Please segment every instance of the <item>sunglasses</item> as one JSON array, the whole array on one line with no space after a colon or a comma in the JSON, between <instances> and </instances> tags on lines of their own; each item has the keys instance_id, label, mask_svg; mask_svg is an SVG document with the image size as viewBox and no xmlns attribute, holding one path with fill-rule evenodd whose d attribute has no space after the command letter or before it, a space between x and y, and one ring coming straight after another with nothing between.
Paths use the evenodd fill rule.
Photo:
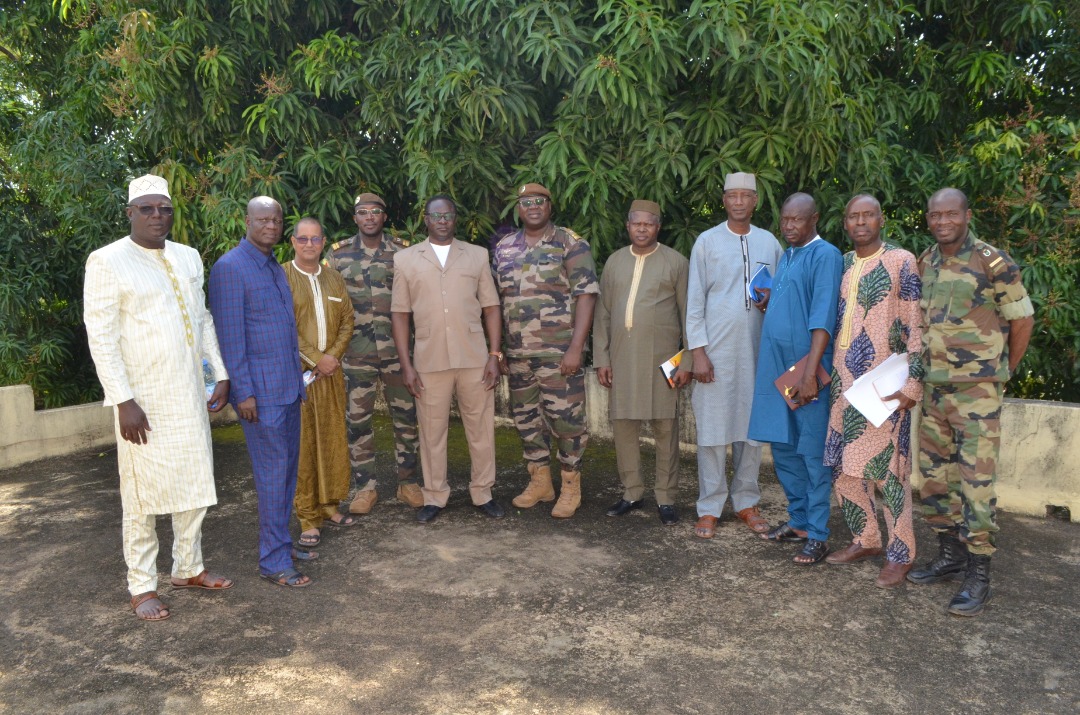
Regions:
<instances>
[{"instance_id":1,"label":"sunglasses","mask_svg":"<svg viewBox=\"0 0 1080 715\"><path fill-rule=\"evenodd\" d=\"M383 209L377 208L372 209L359 209L354 212L356 216L364 217L371 216L377 217L386 213Z\"/></svg>"},{"instance_id":2,"label":"sunglasses","mask_svg":"<svg viewBox=\"0 0 1080 715\"><path fill-rule=\"evenodd\" d=\"M535 206L544 206L549 200L543 196L530 199L522 199L517 202L520 207L529 208Z\"/></svg>"},{"instance_id":3,"label":"sunglasses","mask_svg":"<svg viewBox=\"0 0 1080 715\"><path fill-rule=\"evenodd\" d=\"M174 215L174 207L170 206L137 205L133 204L129 207L139 210L138 211L142 216L149 217L156 211L161 215L166 217Z\"/></svg>"},{"instance_id":4,"label":"sunglasses","mask_svg":"<svg viewBox=\"0 0 1080 715\"><path fill-rule=\"evenodd\" d=\"M426 214L426 216L437 222L443 220L450 221L455 218L456 214L452 212L431 212Z\"/></svg>"}]
</instances>

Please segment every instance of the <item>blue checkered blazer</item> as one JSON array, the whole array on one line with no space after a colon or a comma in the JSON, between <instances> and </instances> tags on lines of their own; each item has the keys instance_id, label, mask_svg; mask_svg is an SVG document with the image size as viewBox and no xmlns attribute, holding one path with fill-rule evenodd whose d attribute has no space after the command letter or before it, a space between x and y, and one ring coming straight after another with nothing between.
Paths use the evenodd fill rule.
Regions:
<instances>
[{"instance_id":1,"label":"blue checkered blazer","mask_svg":"<svg viewBox=\"0 0 1080 715\"><path fill-rule=\"evenodd\" d=\"M209 301L223 358L230 378L230 401L234 406L254 395L257 405L288 405L305 396L292 297L285 273L272 254L266 256L245 238L216 262L211 271L209 282Z\"/></svg>"}]
</instances>

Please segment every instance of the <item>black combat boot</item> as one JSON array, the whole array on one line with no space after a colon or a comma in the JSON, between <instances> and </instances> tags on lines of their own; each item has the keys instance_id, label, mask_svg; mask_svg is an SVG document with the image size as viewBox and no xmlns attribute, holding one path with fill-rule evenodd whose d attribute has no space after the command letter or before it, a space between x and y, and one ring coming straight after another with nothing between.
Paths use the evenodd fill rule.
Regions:
<instances>
[{"instance_id":1,"label":"black combat boot","mask_svg":"<svg viewBox=\"0 0 1080 715\"><path fill-rule=\"evenodd\" d=\"M911 570L907 575L907 580L917 584L930 584L942 581L964 573L968 563L968 555L967 550L954 531L938 532L939 546L939 555L924 566Z\"/></svg>"},{"instance_id":2,"label":"black combat boot","mask_svg":"<svg viewBox=\"0 0 1080 715\"><path fill-rule=\"evenodd\" d=\"M947 609L949 613L961 616L974 616L981 612L992 595L990 583L990 567L991 559L990 555L969 554L969 561L966 577L960 590L952 599Z\"/></svg>"}]
</instances>

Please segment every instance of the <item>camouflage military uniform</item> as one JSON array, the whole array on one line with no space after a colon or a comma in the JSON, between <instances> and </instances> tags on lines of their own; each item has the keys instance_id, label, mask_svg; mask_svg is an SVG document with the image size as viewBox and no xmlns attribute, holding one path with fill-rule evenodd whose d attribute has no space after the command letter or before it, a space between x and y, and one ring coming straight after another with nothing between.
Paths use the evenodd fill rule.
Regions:
<instances>
[{"instance_id":1,"label":"camouflage military uniform","mask_svg":"<svg viewBox=\"0 0 1080 715\"><path fill-rule=\"evenodd\" d=\"M496 281L501 298L512 410L514 421L523 442L525 461L546 467L550 461L550 433L557 439L559 461L567 471L578 471L588 436L586 427L584 370L570 377L561 376L560 363L572 340L576 296L600 293L594 262L588 243L566 228L554 228L532 248L527 245L523 230L505 237L495 248L494 268Z\"/></svg>"},{"instance_id":2,"label":"camouflage military uniform","mask_svg":"<svg viewBox=\"0 0 1080 715\"><path fill-rule=\"evenodd\" d=\"M923 339L926 374L921 426L919 464L926 481L921 490L922 509L928 523L940 533L955 529L972 554L991 555L995 549L995 480L1000 441L1000 413L1004 384L1008 379L1008 349L1009 321L1033 315L1033 306L1021 282L1019 268L1007 254L969 235L954 257L943 256L936 244L919 257L919 271L922 278Z\"/></svg>"},{"instance_id":3,"label":"camouflage military uniform","mask_svg":"<svg viewBox=\"0 0 1080 715\"><path fill-rule=\"evenodd\" d=\"M374 477L374 436L371 423L376 397L377 383L381 380L394 428L398 478L403 483L417 480L417 456L418 434L415 402L403 384L400 364L391 333L391 301L394 254L408 245L386 233L377 249L366 249L359 235L334 244L325 261L343 275L354 308L355 326L352 339L342 361L348 389L347 418L354 486L361 488Z\"/></svg>"}]
</instances>

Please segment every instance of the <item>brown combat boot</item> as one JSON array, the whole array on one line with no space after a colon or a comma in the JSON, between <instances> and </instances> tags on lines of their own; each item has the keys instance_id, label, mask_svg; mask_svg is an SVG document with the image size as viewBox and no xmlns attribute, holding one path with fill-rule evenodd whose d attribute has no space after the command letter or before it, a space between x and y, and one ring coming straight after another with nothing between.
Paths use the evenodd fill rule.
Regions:
<instances>
[{"instance_id":1,"label":"brown combat boot","mask_svg":"<svg viewBox=\"0 0 1080 715\"><path fill-rule=\"evenodd\" d=\"M562 485L558 501L552 511L552 516L558 518L568 518L574 515L581 502L580 471L568 471L564 469L561 473L562 479Z\"/></svg>"},{"instance_id":2,"label":"brown combat boot","mask_svg":"<svg viewBox=\"0 0 1080 715\"><path fill-rule=\"evenodd\" d=\"M514 506L520 508L531 508L539 502L549 502L555 500L555 495L549 466L529 462L527 466L531 476L530 481L523 492L511 501Z\"/></svg>"}]
</instances>

